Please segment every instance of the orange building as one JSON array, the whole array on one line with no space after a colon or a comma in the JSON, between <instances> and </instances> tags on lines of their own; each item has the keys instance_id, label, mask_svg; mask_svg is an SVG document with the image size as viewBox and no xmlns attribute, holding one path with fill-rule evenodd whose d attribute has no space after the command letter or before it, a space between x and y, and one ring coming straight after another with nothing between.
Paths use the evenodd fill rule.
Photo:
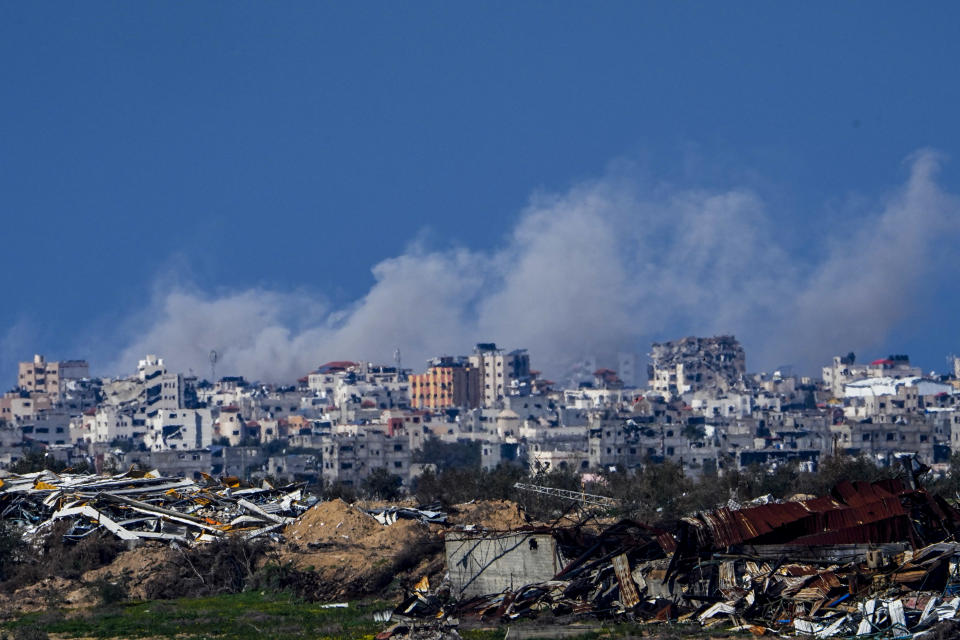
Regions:
<instances>
[{"instance_id":1,"label":"orange building","mask_svg":"<svg viewBox=\"0 0 960 640\"><path fill-rule=\"evenodd\" d=\"M480 384L479 371L468 364L449 357L445 357L433 361L432 366L423 374L409 375L411 407L423 409L441 409L453 407L478 407L480 403Z\"/></svg>"}]
</instances>

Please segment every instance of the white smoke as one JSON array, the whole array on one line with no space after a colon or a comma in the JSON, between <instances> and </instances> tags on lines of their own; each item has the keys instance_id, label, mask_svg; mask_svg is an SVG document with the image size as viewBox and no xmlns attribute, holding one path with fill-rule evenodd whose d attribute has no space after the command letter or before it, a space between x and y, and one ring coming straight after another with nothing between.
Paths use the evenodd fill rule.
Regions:
<instances>
[{"instance_id":1,"label":"white smoke","mask_svg":"<svg viewBox=\"0 0 960 640\"><path fill-rule=\"evenodd\" d=\"M795 256L778 237L778 219L756 192L740 187L724 191L642 186L644 182L617 175L578 185L565 194L534 197L500 247L490 251L457 249L439 251L416 247L374 266L375 285L348 308L326 308L310 295L254 289L213 296L193 287L172 285L157 293L136 334L113 365L115 372L128 371L145 353L160 353L175 370L207 371L209 350L221 353L218 372L267 381L291 381L326 361L343 359L389 362L396 347L404 354L404 364L419 370L430 356L469 352L474 342L495 342L507 348L529 347L533 365L554 376L587 353L609 358L618 351L645 352L652 338L734 333L746 344L752 370L788 361L810 368L834 354L876 346L922 302L923 282L941 263L935 244L957 238L958 201L940 189L935 180L940 161L935 153L923 150L910 158L908 181L874 211L860 216L851 237L841 240L824 231L818 244Z\"/></svg>"}]
</instances>

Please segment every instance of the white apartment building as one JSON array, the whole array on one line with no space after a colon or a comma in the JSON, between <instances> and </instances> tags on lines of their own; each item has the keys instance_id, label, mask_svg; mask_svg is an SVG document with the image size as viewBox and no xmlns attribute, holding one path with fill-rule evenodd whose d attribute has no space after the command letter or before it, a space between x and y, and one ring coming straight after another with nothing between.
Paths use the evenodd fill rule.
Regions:
<instances>
[{"instance_id":1,"label":"white apartment building","mask_svg":"<svg viewBox=\"0 0 960 640\"><path fill-rule=\"evenodd\" d=\"M846 356L834 356L832 364L822 368L822 378L825 385L831 392L835 398L843 398L845 391L845 387L851 383L869 378L896 378L919 377L923 375L920 368L911 366L908 357L904 355L893 355L889 357L875 360L868 364L856 364L854 353Z\"/></svg>"},{"instance_id":2,"label":"white apartment building","mask_svg":"<svg viewBox=\"0 0 960 640\"><path fill-rule=\"evenodd\" d=\"M493 343L478 343L473 354L468 357L469 364L479 371L481 397L484 406L493 407L507 395L524 395L524 386L530 381L530 368L529 355L524 348L505 353Z\"/></svg>"},{"instance_id":3,"label":"white apartment building","mask_svg":"<svg viewBox=\"0 0 960 640\"><path fill-rule=\"evenodd\" d=\"M201 449L211 446L214 434L214 419L211 409L203 408L201 409L179 409L158 411L156 415L148 420L148 429L144 437L144 443L149 450L157 451Z\"/></svg>"}]
</instances>

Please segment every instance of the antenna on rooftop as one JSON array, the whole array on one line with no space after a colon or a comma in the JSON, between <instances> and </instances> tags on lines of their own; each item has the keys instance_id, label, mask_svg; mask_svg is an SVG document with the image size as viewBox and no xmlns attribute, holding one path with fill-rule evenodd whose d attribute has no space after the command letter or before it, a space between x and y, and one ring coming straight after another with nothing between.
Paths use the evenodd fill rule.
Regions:
<instances>
[{"instance_id":1,"label":"antenna on rooftop","mask_svg":"<svg viewBox=\"0 0 960 640\"><path fill-rule=\"evenodd\" d=\"M211 350L209 354L209 359L211 367L211 382L216 382L216 377L215 370L216 364L219 358L219 353L215 350Z\"/></svg>"}]
</instances>

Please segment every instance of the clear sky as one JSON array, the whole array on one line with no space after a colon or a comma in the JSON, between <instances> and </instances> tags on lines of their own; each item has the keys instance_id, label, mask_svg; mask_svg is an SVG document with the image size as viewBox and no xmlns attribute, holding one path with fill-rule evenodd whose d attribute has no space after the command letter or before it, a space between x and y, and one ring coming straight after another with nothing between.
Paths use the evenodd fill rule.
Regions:
<instances>
[{"instance_id":1,"label":"clear sky","mask_svg":"<svg viewBox=\"0 0 960 640\"><path fill-rule=\"evenodd\" d=\"M586 2L395 2L93 2L0 3L0 207L3 217L0 381L11 384L14 363L39 351L51 358L88 358L100 374L133 369L136 352L153 348L182 368L201 366L210 347L224 351L227 367L249 375L287 375L287 368L255 362L302 356L290 371L340 357L390 358L395 342L419 369L426 354L469 350L473 342L494 339L509 347L539 347L554 367L564 366L559 352L647 351L649 340L703 332L734 330L748 347L748 365L811 364L795 330L783 340L795 351L770 347L769 325L826 313L849 325L882 315L867 331L832 332L821 322L814 360L853 349L871 358L905 350L926 367L942 369L947 352L960 352L954 233L960 137L957 121L960 11L955 3ZM932 207L936 211L889 274L849 283L850 272L876 268L876 253L898 253L901 227ZM543 244L531 236L578 228L583 242L614 247L620 261L598 270L589 250L581 257L574 237ZM615 340L579 343L579 331L607 333L605 313L580 311L623 296L631 300L611 312ZM712 255L735 252L689 272L671 273L671 256ZM768 322L761 327L708 296L720 290ZM426 300L421 290L454 271L453 292ZM718 277L696 301L673 289ZM728 204L706 234L702 216L720 201ZM794 295L807 302L788 314L770 309ZM755 281L748 277L770 267L792 276ZM821 307L817 301L847 286L852 292ZM550 339L534 339L540 312ZM426 273L408 261L437 263ZM577 322L559 324L557 309ZM865 237L863 227L886 228Z\"/></svg>"}]
</instances>

